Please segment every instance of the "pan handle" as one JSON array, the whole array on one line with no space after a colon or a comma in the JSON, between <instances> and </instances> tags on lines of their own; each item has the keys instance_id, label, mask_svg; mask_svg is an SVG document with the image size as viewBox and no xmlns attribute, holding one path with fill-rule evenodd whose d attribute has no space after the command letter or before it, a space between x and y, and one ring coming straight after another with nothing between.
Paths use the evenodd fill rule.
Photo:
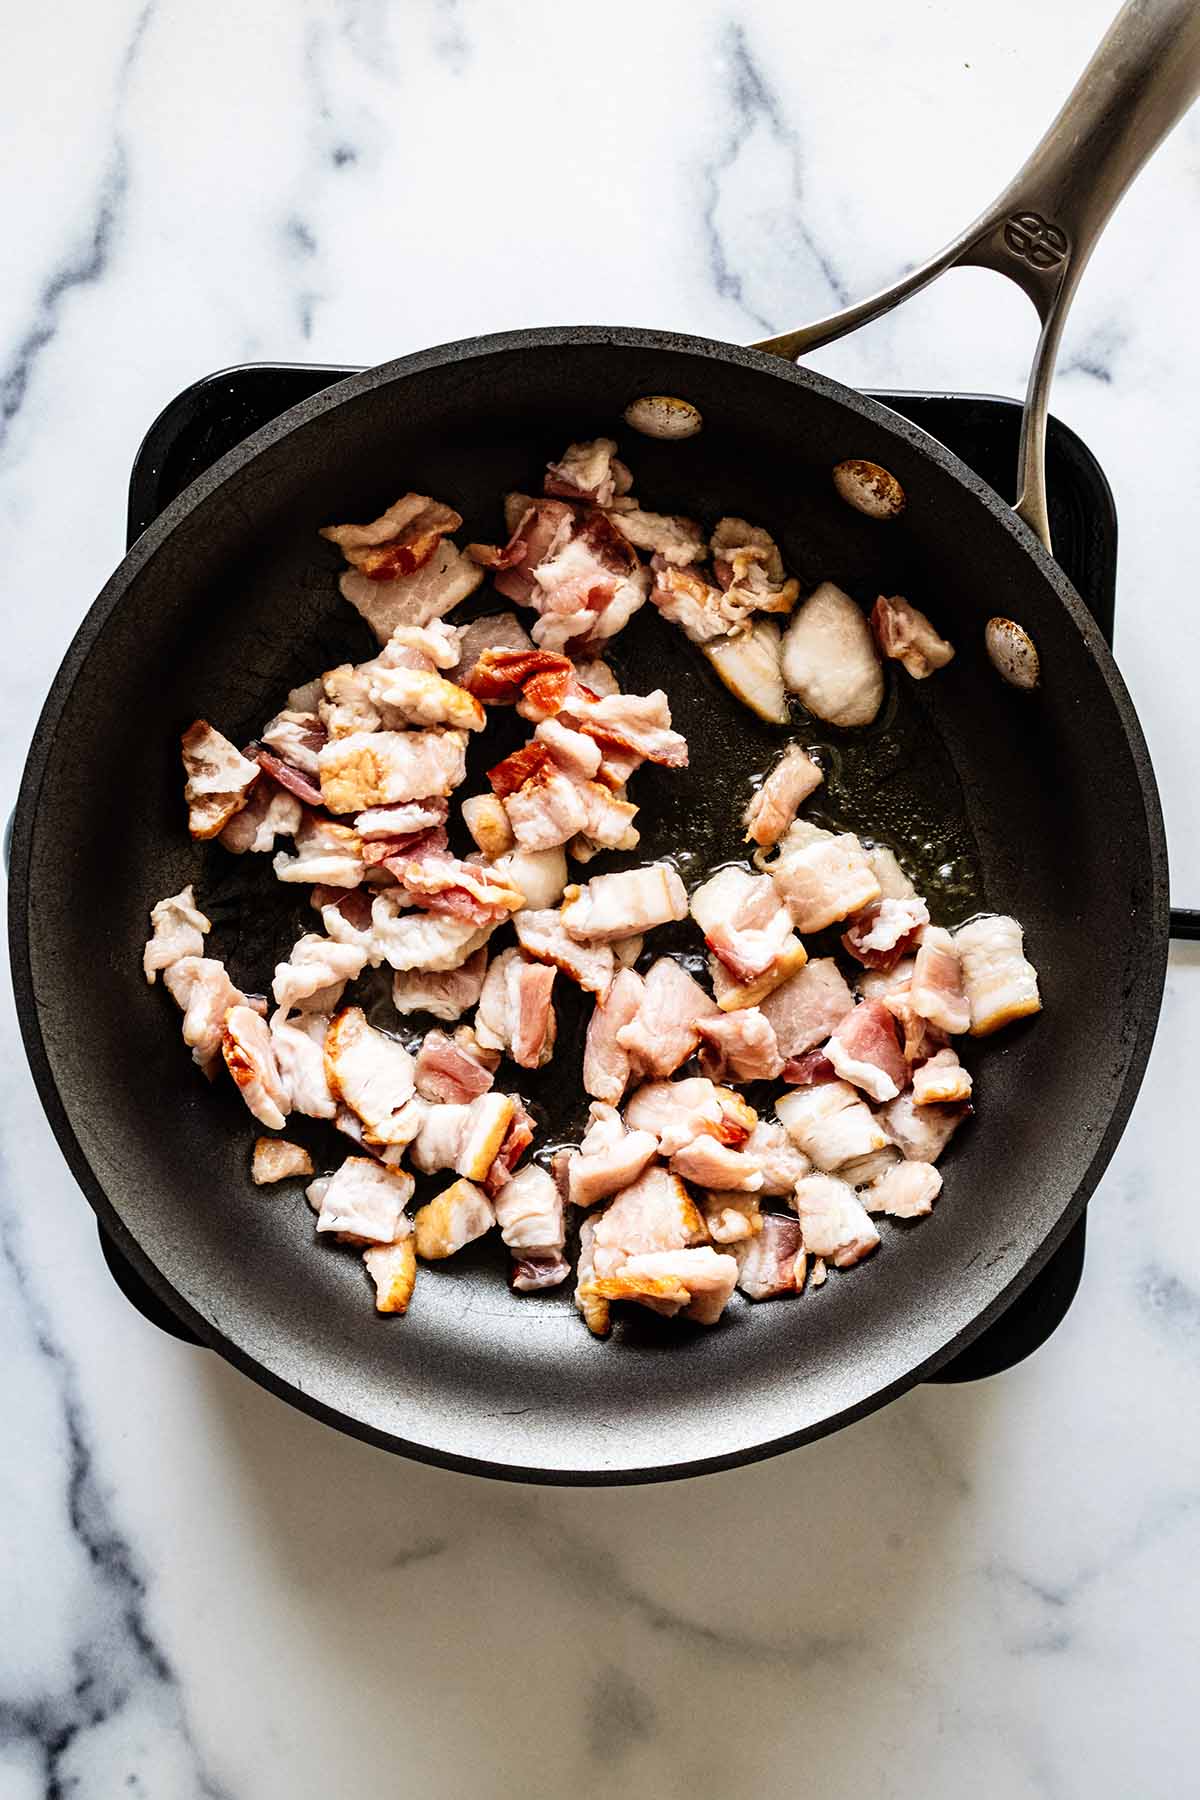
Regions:
<instances>
[{"instance_id":1,"label":"pan handle","mask_svg":"<svg viewBox=\"0 0 1200 1800\"><path fill-rule=\"evenodd\" d=\"M1014 509L1050 551L1044 464L1046 422L1050 388L1064 321L1081 274L1107 220L1136 174L1200 92L1200 4L1195 0L1128 0L1037 148L992 205L947 246L895 284L833 316L759 343L757 348L794 360L886 313L953 266L989 267L1013 280L1032 300L1042 326L1026 392L1019 452L1019 497Z\"/></svg>"}]
</instances>

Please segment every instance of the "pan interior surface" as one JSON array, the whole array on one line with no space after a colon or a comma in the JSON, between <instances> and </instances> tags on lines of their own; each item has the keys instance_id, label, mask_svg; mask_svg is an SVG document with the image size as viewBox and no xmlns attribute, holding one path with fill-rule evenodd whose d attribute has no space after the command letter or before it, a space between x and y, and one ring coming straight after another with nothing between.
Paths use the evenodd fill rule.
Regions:
<instances>
[{"instance_id":1,"label":"pan interior surface","mask_svg":"<svg viewBox=\"0 0 1200 1800\"><path fill-rule=\"evenodd\" d=\"M551 1480L647 1479L725 1465L820 1434L894 1393L986 1322L1063 1236L1100 1174L1136 1092L1156 1017L1165 953L1165 857L1151 776L1135 719L1097 631L987 491L901 420L831 384L751 353L644 332L529 332L407 359L309 401L214 469L142 539L89 616L49 699L22 794L13 906L24 906L18 971L37 1003L25 1026L43 1094L77 1175L138 1266L236 1363L294 1402L394 1449L486 1472ZM927 611L959 652L947 671L919 685L891 670L884 710L867 733L837 734L798 713L789 729L760 725L716 683L700 656L648 607L616 642L611 661L628 689L665 687L692 754L687 771L643 770L633 784L644 841L634 861L672 853L688 879L743 853L738 821L753 779L790 739L823 746L832 774L816 808L905 852L942 923L987 906L1019 917L1041 976L1044 1014L964 1053L977 1078L977 1115L947 1151L943 1198L917 1228L886 1223L877 1255L798 1300L734 1305L709 1332L633 1316L605 1343L588 1336L565 1289L541 1297L510 1294L494 1237L442 1266L422 1267L410 1315L380 1320L358 1256L318 1245L299 1185L254 1190L248 1160L256 1126L227 1082L209 1088L189 1061L171 1002L139 974L149 905L193 880L234 978L265 991L273 964L315 916L256 859L187 841L177 735L200 715L242 743L314 672L371 652L366 632L337 593L338 556L315 536L320 523L370 517L407 488L440 496L464 513L463 541L501 538L504 491L538 489L542 465L574 438L616 435L644 506L714 520L730 512L767 526L805 586L830 577L863 602L900 592ZM576 1133L587 1106L577 1076L584 1012L559 980L565 1030L550 1070L501 1082L531 1096L547 1141ZM901 521L883 526L849 510L832 491L830 467L851 455L883 462L909 494ZM1020 621L1040 648L1044 685L1030 696L1000 683L983 653L983 623L995 613ZM706 419L700 436L674 445L639 437L621 424L631 398L666 391L694 401ZM330 1167L343 1140L307 1122L296 1131Z\"/></svg>"}]
</instances>

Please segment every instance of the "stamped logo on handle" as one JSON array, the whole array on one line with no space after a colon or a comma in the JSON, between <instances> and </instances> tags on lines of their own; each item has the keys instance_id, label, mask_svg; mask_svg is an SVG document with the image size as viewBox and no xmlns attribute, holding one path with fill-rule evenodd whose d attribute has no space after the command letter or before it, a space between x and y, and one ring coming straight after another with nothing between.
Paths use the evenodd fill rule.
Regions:
<instances>
[{"instance_id":1,"label":"stamped logo on handle","mask_svg":"<svg viewBox=\"0 0 1200 1800\"><path fill-rule=\"evenodd\" d=\"M1004 240L1007 247L1014 255L1040 270L1052 269L1063 260L1069 247L1067 236L1062 229L1035 211L1024 211L1011 215L1004 225Z\"/></svg>"}]
</instances>

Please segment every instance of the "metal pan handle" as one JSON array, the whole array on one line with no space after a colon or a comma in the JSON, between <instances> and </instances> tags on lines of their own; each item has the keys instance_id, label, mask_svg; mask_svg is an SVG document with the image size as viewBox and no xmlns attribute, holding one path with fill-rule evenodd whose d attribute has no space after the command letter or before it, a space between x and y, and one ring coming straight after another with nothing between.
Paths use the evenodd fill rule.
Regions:
<instances>
[{"instance_id":1,"label":"metal pan handle","mask_svg":"<svg viewBox=\"0 0 1200 1800\"><path fill-rule=\"evenodd\" d=\"M1017 512L1050 550L1044 467L1045 433L1050 387L1064 320L1082 272L1109 216L1136 174L1200 92L1200 4L1195 0L1128 0L1037 148L992 205L956 239L897 283L839 313L756 345L792 361L878 317L955 265L987 267L1012 279L1032 299L1042 326L1026 393L1020 445Z\"/></svg>"}]
</instances>

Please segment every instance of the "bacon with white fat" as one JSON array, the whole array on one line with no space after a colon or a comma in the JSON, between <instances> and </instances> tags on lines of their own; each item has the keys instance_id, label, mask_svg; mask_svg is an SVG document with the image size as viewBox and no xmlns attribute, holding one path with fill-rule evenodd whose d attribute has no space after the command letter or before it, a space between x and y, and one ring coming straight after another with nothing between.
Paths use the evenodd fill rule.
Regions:
<instances>
[{"instance_id":1,"label":"bacon with white fat","mask_svg":"<svg viewBox=\"0 0 1200 1800\"><path fill-rule=\"evenodd\" d=\"M273 717L262 729L258 743L247 754L253 754L261 760L260 751L287 765L289 769L303 776L315 779L318 773L318 755L326 740L327 734L316 709L295 709L289 706Z\"/></svg>"},{"instance_id":2,"label":"bacon with white fat","mask_svg":"<svg viewBox=\"0 0 1200 1800\"><path fill-rule=\"evenodd\" d=\"M760 1232L736 1242L733 1253L738 1263L738 1288L752 1300L757 1301L800 1292L804 1285L807 1261L802 1228L797 1218L769 1212L763 1215Z\"/></svg>"},{"instance_id":3,"label":"bacon with white fat","mask_svg":"<svg viewBox=\"0 0 1200 1800\"><path fill-rule=\"evenodd\" d=\"M779 1053L786 1059L797 1058L826 1040L853 1005L854 997L835 961L827 957L812 960L759 1002L760 1011L774 1029Z\"/></svg>"},{"instance_id":4,"label":"bacon with white fat","mask_svg":"<svg viewBox=\"0 0 1200 1800\"><path fill-rule=\"evenodd\" d=\"M250 792L259 775L258 763L242 755L234 744L205 720L196 720L181 737L181 754L186 776L184 797L188 810L188 831L195 840L208 840L217 836L248 800Z\"/></svg>"},{"instance_id":5,"label":"bacon with white fat","mask_svg":"<svg viewBox=\"0 0 1200 1800\"><path fill-rule=\"evenodd\" d=\"M914 1011L939 1030L951 1035L966 1033L971 1023L970 1006L964 984L962 966L958 948L950 933L939 927L929 926L923 932L912 971L910 997Z\"/></svg>"},{"instance_id":6,"label":"bacon with white fat","mask_svg":"<svg viewBox=\"0 0 1200 1800\"><path fill-rule=\"evenodd\" d=\"M798 820L781 844L779 855L770 866L769 874L790 910L794 924L801 933L816 932L863 909L881 897L880 886L858 840L853 834L834 835Z\"/></svg>"},{"instance_id":7,"label":"bacon with white fat","mask_svg":"<svg viewBox=\"0 0 1200 1800\"><path fill-rule=\"evenodd\" d=\"M223 963L219 959L188 955L176 960L163 969L163 984L183 1013L182 1033L197 1065L211 1077L220 1063L225 1017L230 1008L254 1004L231 980Z\"/></svg>"},{"instance_id":8,"label":"bacon with white fat","mask_svg":"<svg viewBox=\"0 0 1200 1800\"><path fill-rule=\"evenodd\" d=\"M647 1131L626 1129L615 1107L595 1102L590 1109L591 1121L577 1151L570 1153L566 1165L567 1196L571 1203L585 1208L620 1191L638 1179L658 1150L658 1139Z\"/></svg>"},{"instance_id":9,"label":"bacon with white fat","mask_svg":"<svg viewBox=\"0 0 1200 1800\"><path fill-rule=\"evenodd\" d=\"M417 969L396 973L393 978L392 997L397 1011L402 1014L426 1012L445 1022L455 1021L478 1002L486 974L488 955L486 947L481 947L456 968L437 973Z\"/></svg>"},{"instance_id":10,"label":"bacon with white fat","mask_svg":"<svg viewBox=\"0 0 1200 1800\"><path fill-rule=\"evenodd\" d=\"M943 1187L942 1175L929 1163L918 1161L901 1161L886 1170L863 1189L859 1197L868 1213L885 1213L893 1217L908 1218L927 1216Z\"/></svg>"},{"instance_id":11,"label":"bacon with white fat","mask_svg":"<svg viewBox=\"0 0 1200 1800\"><path fill-rule=\"evenodd\" d=\"M701 528L694 520L680 515L664 515L646 511L634 505L609 514L612 524L636 548L646 553L659 555L666 564L683 567L706 559L707 548Z\"/></svg>"},{"instance_id":12,"label":"bacon with white fat","mask_svg":"<svg viewBox=\"0 0 1200 1800\"><path fill-rule=\"evenodd\" d=\"M850 1268L878 1246L880 1237L867 1212L848 1183L826 1174L817 1173L803 1178L797 1183L792 1203L799 1218L804 1245L809 1254L830 1261L838 1268Z\"/></svg>"},{"instance_id":13,"label":"bacon with white fat","mask_svg":"<svg viewBox=\"0 0 1200 1800\"><path fill-rule=\"evenodd\" d=\"M618 693L601 698L594 698L578 691L567 693L560 708L561 717L592 738L605 751L613 751L674 768L686 766L688 759L687 743L683 736L673 729L669 703L664 690L656 689L644 695Z\"/></svg>"},{"instance_id":14,"label":"bacon with white fat","mask_svg":"<svg viewBox=\"0 0 1200 1800\"><path fill-rule=\"evenodd\" d=\"M825 1047L825 1053L839 1077L862 1089L874 1101L883 1102L894 1098L908 1082L908 1066L896 1035L894 1017L884 1002L865 1000L853 1007L839 1023Z\"/></svg>"},{"instance_id":15,"label":"bacon with white fat","mask_svg":"<svg viewBox=\"0 0 1200 1800\"><path fill-rule=\"evenodd\" d=\"M660 1153L667 1158L704 1133L736 1148L744 1147L759 1119L754 1109L735 1091L699 1076L676 1081L664 1080L645 1083L634 1091L624 1111L625 1125L632 1130L645 1130L659 1139Z\"/></svg>"},{"instance_id":16,"label":"bacon with white fat","mask_svg":"<svg viewBox=\"0 0 1200 1800\"><path fill-rule=\"evenodd\" d=\"M301 1009L327 1012L336 1004L346 983L357 978L366 962L365 952L356 945L339 943L314 932L301 937L291 950L287 959L276 965L272 988L277 1005L284 1010Z\"/></svg>"},{"instance_id":17,"label":"bacon with white fat","mask_svg":"<svg viewBox=\"0 0 1200 1800\"><path fill-rule=\"evenodd\" d=\"M1015 919L1002 915L987 915L960 927L954 934L954 944L961 960L964 986L970 1010L970 1033L974 1036L988 1035L1007 1024L1041 1010L1037 972L1024 954L1022 927Z\"/></svg>"},{"instance_id":18,"label":"bacon with white fat","mask_svg":"<svg viewBox=\"0 0 1200 1800\"><path fill-rule=\"evenodd\" d=\"M486 1234L496 1222L492 1205L486 1194L470 1179L460 1178L415 1214L413 1224L416 1253L423 1260L441 1260L455 1254L469 1243Z\"/></svg>"},{"instance_id":19,"label":"bacon with white fat","mask_svg":"<svg viewBox=\"0 0 1200 1800\"><path fill-rule=\"evenodd\" d=\"M537 1258L550 1257L561 1251L565 1240L564 1205L553 1177L546 1169L531 1163L516 1173L499 1189L492 1201L494 1213L504 1242L515 1255Z\"/></svg>"},{"instance_id":20,"label":"bacon with white fat","mask_svg":"<svg viewBox=\"0 0 1200 1800\"><path fill-rule=\"evenodd\" d=\"M143 968L148 984L154 984L160 971L165 971L184 958L203 958L204 938L211 928L211 921L196 907L193 886L189 884L177 894L164 898L155 904L150 913L152 933L143 953Z\"/></svg>"},{"instance_id":21,"label":"bacon with white fat","mask_svg":"<svg viewBox=\"0 0 1200 1800\"><path fill-rule=\"evenodd\" d=\"M699 1028L701 1036L700 1061L703 1073L716 1081L734 1080L739 1081L774 1080L780 1076L785 1060L780 1053L774 1027L759 1008L744 1008L700 1021Z\"/></svg>"},{"instance_id":22,"label":"bacon with white fat","mask_svg":"<svg viewBox=\"0 0 1200 1800\"><path fill-rule=\"evenodd\" d=\"M925 614L902 597L879 596L869 617L871 628L880 652L886 658L898 660L912 677L922 680L947 664L955 654L953 646L939 635Z\"/></svg>"},{"instance_id":23,"label":"bacon with white fat","mask_svg":"<svg viewBox=\"0 0 1200 1800\"><path fill-rule=\"evenodd\" d=\"M587 991L602 997L607 993L613 981L615 961L612 949L606 944L585 944L571 937L563 926L560 913L555 909L535 909L525 908L514 915L513 924L519 945L531 957L553 965Z\"/></svg>"},{"instance_id":24,"label":"bacon with white fat","mask_svg":"<svg viewBox=\"0 0 1200 1800\"><path fill-rule=\"evenodd\" d=\"M686 917L688 909L687 893L676 870L669 863L654 863L595 877L584 886L567 888L561 914L564 929L577 940L589 943L616 941Z\"/></svg>"},{"instance_id":25,"label":"bacon with white fat","mask_svg":"<svg viewBox=\"0 0 1200 1800\"><path fill-rule=\"evenodd\" d=\"M888 969L914 950L930 920L926 902L919 897L893 899L882 897L855 915L841 941L845 949L865 966Z\"/></svg>"},{"instance_id":26,"label":"bacon with white fat","mask_svg":"<svg viewBox=\"0 0 1200 1800\"><path fill-rule=\"evenodd\" d=\"M876 1118L853 1086L842 1080L793 1090L776 1101L776 1113L792 1140L820 1171L833 1174L858 1165L862 1159L890 1147L890 1133L885 1129L886 1113Z\"/></svg>"},{"instance_id":27,"label":"bacon with white fat","mask_svg":"<svg viewBox=\"0 0 1200 1800\"><path fill-rule=\"evenodd\" d=\"M328 887L353 888L361 885L366 871L362 841L355 830L312 811L306 811L294 835L294 856L280 850L275 856L272 864L276 878L284 883L317 884Z\"/></svg>"},{"instance_id":28,"label":"bacon with white fat","mask_svg":"<svg viewBox=\"0 0 1200 1800\"><path fill-rule=\"evenodd\" d=\"M748 1152L736 1150L704 1132L673 1153L670 1159L670 1168L673 1173L703 1188L757 1193L763 1186L763 1175L755 1160Z\"/></svg>"},{"instance_id":29,"label":"bacon with white fat","mask_svg":"<svg viewBox=\"0 0 1200 1800\"><path fill-rule=\"evenodd\" d=\"M392 1244L411 1229L404 1210L415 1188L411 1175L386 1167L371 1157L347 1157L332 1177L319 1178L307 1188L307 1197L318 1213L316 1228L318 1234L333 1234L342 1241L358 1243Z\"/></svg>"},{"instance_id":30,"label":"bacon with white fat","mask_svg":"<svg viewBox=\"0 0 1200 1800\"><path fill-rule=\"evenodd\" d=\"M912 1085L914 1102L918 1106L968 1101L972 1092L972 1077L960 1062L955 1051L947 1046L914 1068Z\"/></svg>"},{"instance_id":31,"label":"bacon with white fat","mask_svg":"<svg viewBox=\"0 0 1200 1800\"><path fill-rule=\"evenodd\" d=\"M665 956L656 960L643 978L638 1012L616 1031L616 1042L637 1072L660 1078L669 1076L698 1049L701 1022L717 1015L715 1003L679 963Z\"/></svg>"},{"instance_id":32,"label":"bacon with white fat","mask_svg":"<svg viewBox=\"0 0 1200 1800\"><path fill-rule=\"evenodd\" d=\"M335 814L358 813L371 807L446 796L464 779L467 733L460 730L354 732L325 746L319 757L322 793L326 806Z\"/></svg>"},{"instance_id":33,"label":"bacon with white fat","mask_svg":"<svg viewBox=\"0 0 1200 1800\"><path fill-rule=\"evenodd\" d=\"M794 821L800 806L820 784L824 778L822 769L800 745L790 744L749 801L744 816L747 839L762 847L772 846L782 838Z\"/></svg>"},{"instance_id":34,"label":"bacon with white fat","mask_svg":"<svg viewBox=\"0 0 1200 1800\"><path fill-rule=\"evenodd\" d=\"M599 437L595 439L571 443L560 459L547 465L544 486L546 494L582 501L589 501L600 507L608 507L616 497L629 491L631 480L628 469L616 458L617 442L609 438Z\"/></svg>"},{"instance_id":35,"label":"bacon with white fat","mask_svg":"<svg viewBox=\"0 0 1200 1800\"><path fill-rule=\"evenodd\" d=\"M911 1091L906 1091L883 1107L878 1116L879 1121L907 1161L936 1163L956 1129L972 1111L968 1104L943 1105L931 1104L918 1105Z\"/></svg>"},{"instance_id":36,"label":"bacon with white fat","mask_svg":"<svg viewBox=\"0 0 1200 1800\"><path fill-rule=\"evenodd\" d=\"M232 854L267 853L274 849L277 836L291 836L300 828L303 814L300 801L264 773L253 787L246 805L237 812L221 830L217 841Z\"/></svg>"},{"instance_id":37,"label":"bacon with white fat","mask_svg":"<svg viewBox=\"0 0 1200 1800\"><path fill-rule=\"evenodd\" d=\"M325 1039L325 1065L330 1088L335 1098L350 1108L362 1122L368 1140L380 1144L410 1142L417 1116L413 1109L405 1110L415 1091L415 1060L402 1044L370 1025L360 1007L345 1007L332 1018Z\"/></svg>"},{"instance_id":38,"label":"bacon with white fat","mask_svg":"<svg viewBox=\"0 0 1200 1800\"><path fill-rule=\"evenodd\" d=\"M693 892L690 898L690 912L704 933L707 944L739 983L751 983L775 967L793 940L791 914L767 875L753 875L746 869L732 865L723 868Z\"/></svg>"},{"instance_id":39,"label":"bacon with white fat","mask_svg":"<svg viewBox=\"0 0 1200 1800\"><path fill-rule=\"evenodd\" d=\"M519 1066L532 1069L543 1067L552 1056L557 1028L551 995L556 973L554 966L526 959L519 947L510 947L493 959L482 988L475 1024L477 1037L484 1048L508 1053Z\"/></svg>"},{"instance_id":40,"label":"bacon with white fat","mask_svg":"<svg viewBox=\"0 0 1200 1800\"><path fill-rule=\"evenodd\" d=\"M481 1095L467 1104L448 1103L422 1106L420 1123L409 1152L413 1165L425 1174L452 1169L470 1181L483 1183L503 1145L514 1116L516 1103L513 1096L492 1091Z\"/></svg>"},{"instance_id":41,"label":"bacon with white fat","mask_svg":"<svg viewBox=\"0 0 1200 1800\"><path fill-rule=\"evenodd\" d=\"M279 1069L269 1028L259 1013L246 1004L231 1006L223 1018L222 1051L226 1065L251 1113L269 1129L282 1129L290 1108L290 1100Z\"/></svg>"},{"instance_id":42,"label":"bacon with white fat","mask_svg":"<svg viewBox=\"0 0 1200 1800\"><path fill-rule=\"evenodd\" d=\"M631 1075L630 1056L617 1039L619 1032L635 1018L640 1010L644 991L642 979L634 970L625 968L616 973L606 994L597 999L587 1028L583 1061L583 1084L586 1092L599 1101L615 1105L622 1097Z\"/></svg>"},{"instance_id":43,"label":"bacon with white fat","mask_svg":"<svg viewBox=\"0 0 1200 1800\"><path fill-rule=\"evenodd\" d=\"M277 1066L290 1099L291 1110L311 1117L334 1119L338 1110L338 1102L330 1090L324 1058L324 1046L331 1015L325 1012L302 1011L290 1017L282 1007L271 1018L270 1027Z\"/></svg>"},{"instance_id":44,"label":"bacon with white fat","mask_svg":"<svg viewBox=\"0 0 1200 1800\"><path fill-rule=\"evenodd\" d=\"M793 1144L783 1125L776 1119L760 1119L744 1144L746 1154L754 1159L763 1175L762 1195L783 1196L791 1193L797 1180L811 1171L812 1161Z\"/></svg>"}]
</instances>

